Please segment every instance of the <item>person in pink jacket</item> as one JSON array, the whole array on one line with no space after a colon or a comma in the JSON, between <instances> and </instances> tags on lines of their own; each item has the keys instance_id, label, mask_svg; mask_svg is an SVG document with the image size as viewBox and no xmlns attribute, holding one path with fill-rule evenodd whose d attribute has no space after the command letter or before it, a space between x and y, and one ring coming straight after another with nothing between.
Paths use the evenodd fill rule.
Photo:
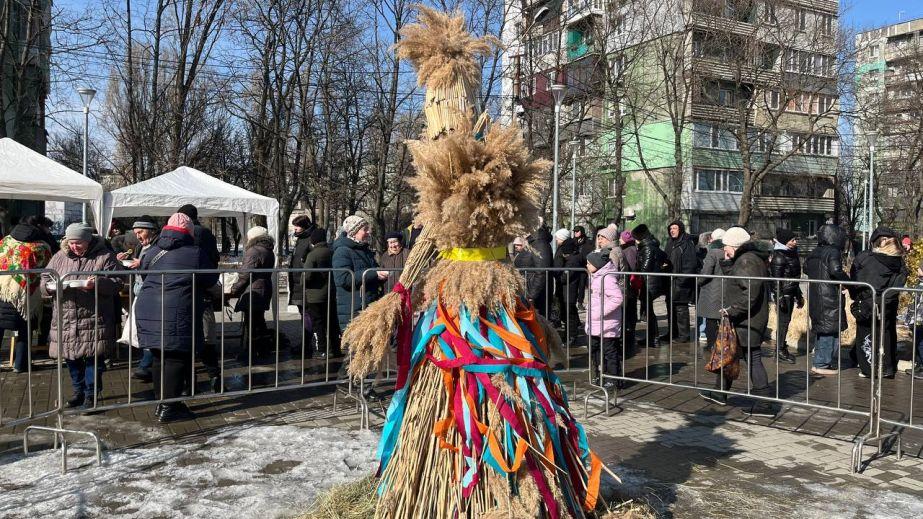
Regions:
<instances>
[{"instance_id":1,"label":"person in pink jacket","mask_svg":"<svg viewBox=\"0 0 923 519\"><path fill-rule=\"evenodd\" d=\"M590 276L590 289L586 323L586 332L589 338L591 362L598 359L600 343L602 346L603 370L606 375L621 375L622 350L621 345L623 305L623 295L616 262L610 261L610 256L601 251L596 251L587 255L587 266ZM617 387L621 385L610 379L603 382L605 388Z\"/></svg>"}]
</instances>

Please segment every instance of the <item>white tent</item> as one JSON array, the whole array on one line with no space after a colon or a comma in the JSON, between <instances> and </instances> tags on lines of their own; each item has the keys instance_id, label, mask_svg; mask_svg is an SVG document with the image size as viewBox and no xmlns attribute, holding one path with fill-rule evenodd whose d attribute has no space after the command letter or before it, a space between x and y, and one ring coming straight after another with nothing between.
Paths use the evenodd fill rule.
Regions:
<instances>
[{"instance_id":1,"label":"white tent","mask_svg":"<svg viewBox=\"0 0 923 519\"><path fill-rule=\"evenodd\" d=\"M240 229L245 233L247 228L247 215L266 215L268 230L273 239L278 239L278 224L279 204L275 199L254 193L222 181L196 169L182 166L172 171L147 180L106 193L104 218L107 228L113 218L118 217L147 215L156 216L167 216L173 214L181 205L190 204L197 206L199 217L237 217L241 223Z\"/></svg>"},{"instance_id":2,"label":"white tent","mask_svg":"<svg viewBox=\"0 0 923 519\"><path fill-rule=\"evenodd\" d=\"M33 150L9 138L1 138L0 143L0 196L7 199L80 202L89 204L100 234L104 234L108 227L100 225L102 219L103 189L100 184Z\"/></svg>"}]
</instances>

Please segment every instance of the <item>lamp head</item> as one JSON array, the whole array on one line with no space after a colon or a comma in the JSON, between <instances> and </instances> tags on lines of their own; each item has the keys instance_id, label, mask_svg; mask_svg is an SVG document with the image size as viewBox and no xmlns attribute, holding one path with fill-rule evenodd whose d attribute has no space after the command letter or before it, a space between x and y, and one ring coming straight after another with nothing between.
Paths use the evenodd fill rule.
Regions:
<instances>
[{"instance_id":1,"label":"lamp head","mask_svg":"<svg viewBox=\"0 0 923 519\"><path fill-rule=\"evenodd\" d=\"M83 102L83 107L88 107L92 101L96 93L96 90L88 87L84 87L77 90Z\"/></svg>"}]
</instances>

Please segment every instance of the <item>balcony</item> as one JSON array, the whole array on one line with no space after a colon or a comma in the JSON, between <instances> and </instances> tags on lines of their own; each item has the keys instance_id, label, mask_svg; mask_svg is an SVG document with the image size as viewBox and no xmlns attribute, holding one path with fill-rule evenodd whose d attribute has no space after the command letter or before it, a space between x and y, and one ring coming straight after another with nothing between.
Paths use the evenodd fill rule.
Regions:
<instances>
[{"instance_id":1,"label":"balcony","mask_svg":"<svg viewBox=\"0 0 923 519\"><path fill-rule=\"evenodd\" d=\"M832 213L835 209L835 201L831 194L829 198L825 196L820 198L806 197L778 196L764 196L758 195L754 197L754 208L759 211L775 211L789 213Z\"/></svg>"},{"instance_id":2,"label":"balcony","mask_svg":"<svg viewBox=\"0 0 923 519\"><path fill-rule=\"evenodd\" d=\"M693 120L700 121L717 121L721 122L736 121L741 116L738 108L732 107L709 104L702 101L693 101L691 109L691 115ZM755 110L748 110L748 119L752 125L754 118Z\"/></svg>"},{"instance_id":3,"label":"balcony","mask_svg":"<svg viewBox=\"0 0 923 519\"><path fill-rule=\"evenodd\" d=\"M596 17L602 17L604 14L604 5L603 0L573 0L570 4L566 12L565 25L569 26L590 21Z\"/></svg>"},{"instance_id":4,"label":"balcony","mask_svg":"<svg viewBox=\"0 0 923 519\"><path fill-rule=\"evenodd\" d=\"M693 57L693 69L698 75L723 80L757 85L778 84L781 79L780 73L775 69L761 67L751 64L738 64L722 61L715 57Z\"/></svg>"}]
</instances>

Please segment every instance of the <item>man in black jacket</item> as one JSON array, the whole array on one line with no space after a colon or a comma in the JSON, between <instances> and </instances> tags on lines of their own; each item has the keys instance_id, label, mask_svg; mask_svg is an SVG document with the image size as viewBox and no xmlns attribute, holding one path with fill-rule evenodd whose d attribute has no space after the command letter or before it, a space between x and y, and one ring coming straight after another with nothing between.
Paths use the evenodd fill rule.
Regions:
<instances>
[{"instance_id":1,"label":"man in black jacket","mask_svg":"<svg viewBox=\"0 0 923 519\"><path fill-rule=\"evenodd\" d=\"M771 294L777 306L776 351L779 359L791 364L796 364L796 359L787 349L786 338L794 307L802 308L805 304L799 281L782 281L772 284ZM792 231L782 228L777 228L774 246L770 259L770 274L772 278L789 279L801 279L802 269L797 247L797 242Z\"/></svg>"},{"instance_id":2,"label":"man in black jacket","mask_svg":"<svg viewBox=\"0 0 923 519\"><path fill-rule=\"evenodd\" d=\"M573 238L576 245L578 247L581 258L581 265L586 265L586 256L595 250L594 237L588 237L583 226L574 226L573 233ZM588 276L584 276L584 282L578 285L577 290L577 308L582 311L586 310L584 305L585 291L588 281Z\"/></svg>"},{"instance_id":3,"label":"man in black jacket","mask_svg":"<svg viewBox=\"0 0 923 519\"><path fill-rule=\"evenodd\" d=\"M527 300L533 304L538 312L543 315L545 314L545 308L540 308L544 303L545 282L544 279L546 273L532 270L521 271L525 281L525 293ZM518 269L531 269L538 268L540 263L539 255L531 245L524 238L518 237L513 242L514 249L513 260L514 266Z\"/></svg>"},{"instance_id":4,"label":"man in black jacket","mask_svg":"<svg viewBox=\"0 0 923 519\"><path fill-rule=\"evenodd\" d=\"M331 282L332 272L305 272L304 282L305 286L305 329L311 338L306 344L305 357L326 358L328 350L333 357L340 356L339 328L335 287ZM316 228L310 233L311 250L304 259L304 269L331 269L333 253L327 243L325 230Z\"/></svg>"},{"instance_id":5,"label":"man in black jacket","mask_svg":"<svg viewBox=\"0 0 923 519\"><path fill-rule=\"evenodd\" d=\"M564 269L558 271L556 276L555 293L560 318L564 319L566 332L569 338L575 337L583 333L583 326L580 322L577 306L577 289L580 284L585 282L586 275L585 266L585 261L581 262L581 257L577 246L566 229L560 229L555 234L555 239L557 243L557 248L554 256L553 265L555 269Z\"/></svg>"},{"instance_id":6,"label":"man in black jacket","mask_svg":"<svg viewBox=\"0 0 923 519\"><path fill-rule=\"evenodd\" d=\"M546 269L552 268L553 262L553 254L551 244L552 237L549 228L543 225L538 228L535 233L527 238L528 243L534 250L536 254L536 267ZM538 312L543 316L553 321L552 317L553 311L552 305L554 285L554 277L547 271L540 273L543 280L544 290L539 293L539 299L535 301L535 305Z\"/></svg>"},{"instance_id":7,"label":"man in black jacket","mask_svg":"<svg viewBox=\"0 0 923 519\"><path fill-rule=\"evenodd\" d=\"M839 355L839 341L840 333L847 328L847 318L845 312L845 298L842 293L844 287L834 282L849 281L849 276L844 272L842 259L847 237L845 230L833 224L825 224L817 231L818 247L806 258L805 271L809 279L825 281L829 283L810 283L809 288L808 312L811 319L812 330L816 336L813 361L812 373L822 375L836 375L838 363L834 355Z\"/></svg>"},{"instance_id":8,"label":"man in black jacket","mask_svg":"<svg viewBox=\"0 0 923 519\"><path fill-rule=\"evenodd\" d=\"M671 287L667 294L668 323L674 340L678 342L690 342L690 318L689 305L694 297L696 283L695 278L678 276L672 278ZM671 272L676 275L691 274L697 274L700 269L697 254L697 245L695 240L686 233L685 227L682 221L677 220L669 224L668 228L669 238L665 247L664 251L671 265ZM668 341L670 337L670 332L660 337L661 341Z\"/></svg>"},{"instance_id":9,"label":"man in black jacket","mask_svg":"<svg viewBox=\"0 0 923 519\"><path fill-rule=\"evenodd\" d=\"M646 224L640 224L632 230L632 235L637 243L638 248L637 265L637 273L662 273L667 263L667 258L658 241L650 232ZM640 301L647 320L647 335L646 346L653 347L659 346L659 322L654 310L654 301L666 293L664 288L669 280L662 276L643 276L644 286L639 292Z\"/></svg>"}]
</instances>

